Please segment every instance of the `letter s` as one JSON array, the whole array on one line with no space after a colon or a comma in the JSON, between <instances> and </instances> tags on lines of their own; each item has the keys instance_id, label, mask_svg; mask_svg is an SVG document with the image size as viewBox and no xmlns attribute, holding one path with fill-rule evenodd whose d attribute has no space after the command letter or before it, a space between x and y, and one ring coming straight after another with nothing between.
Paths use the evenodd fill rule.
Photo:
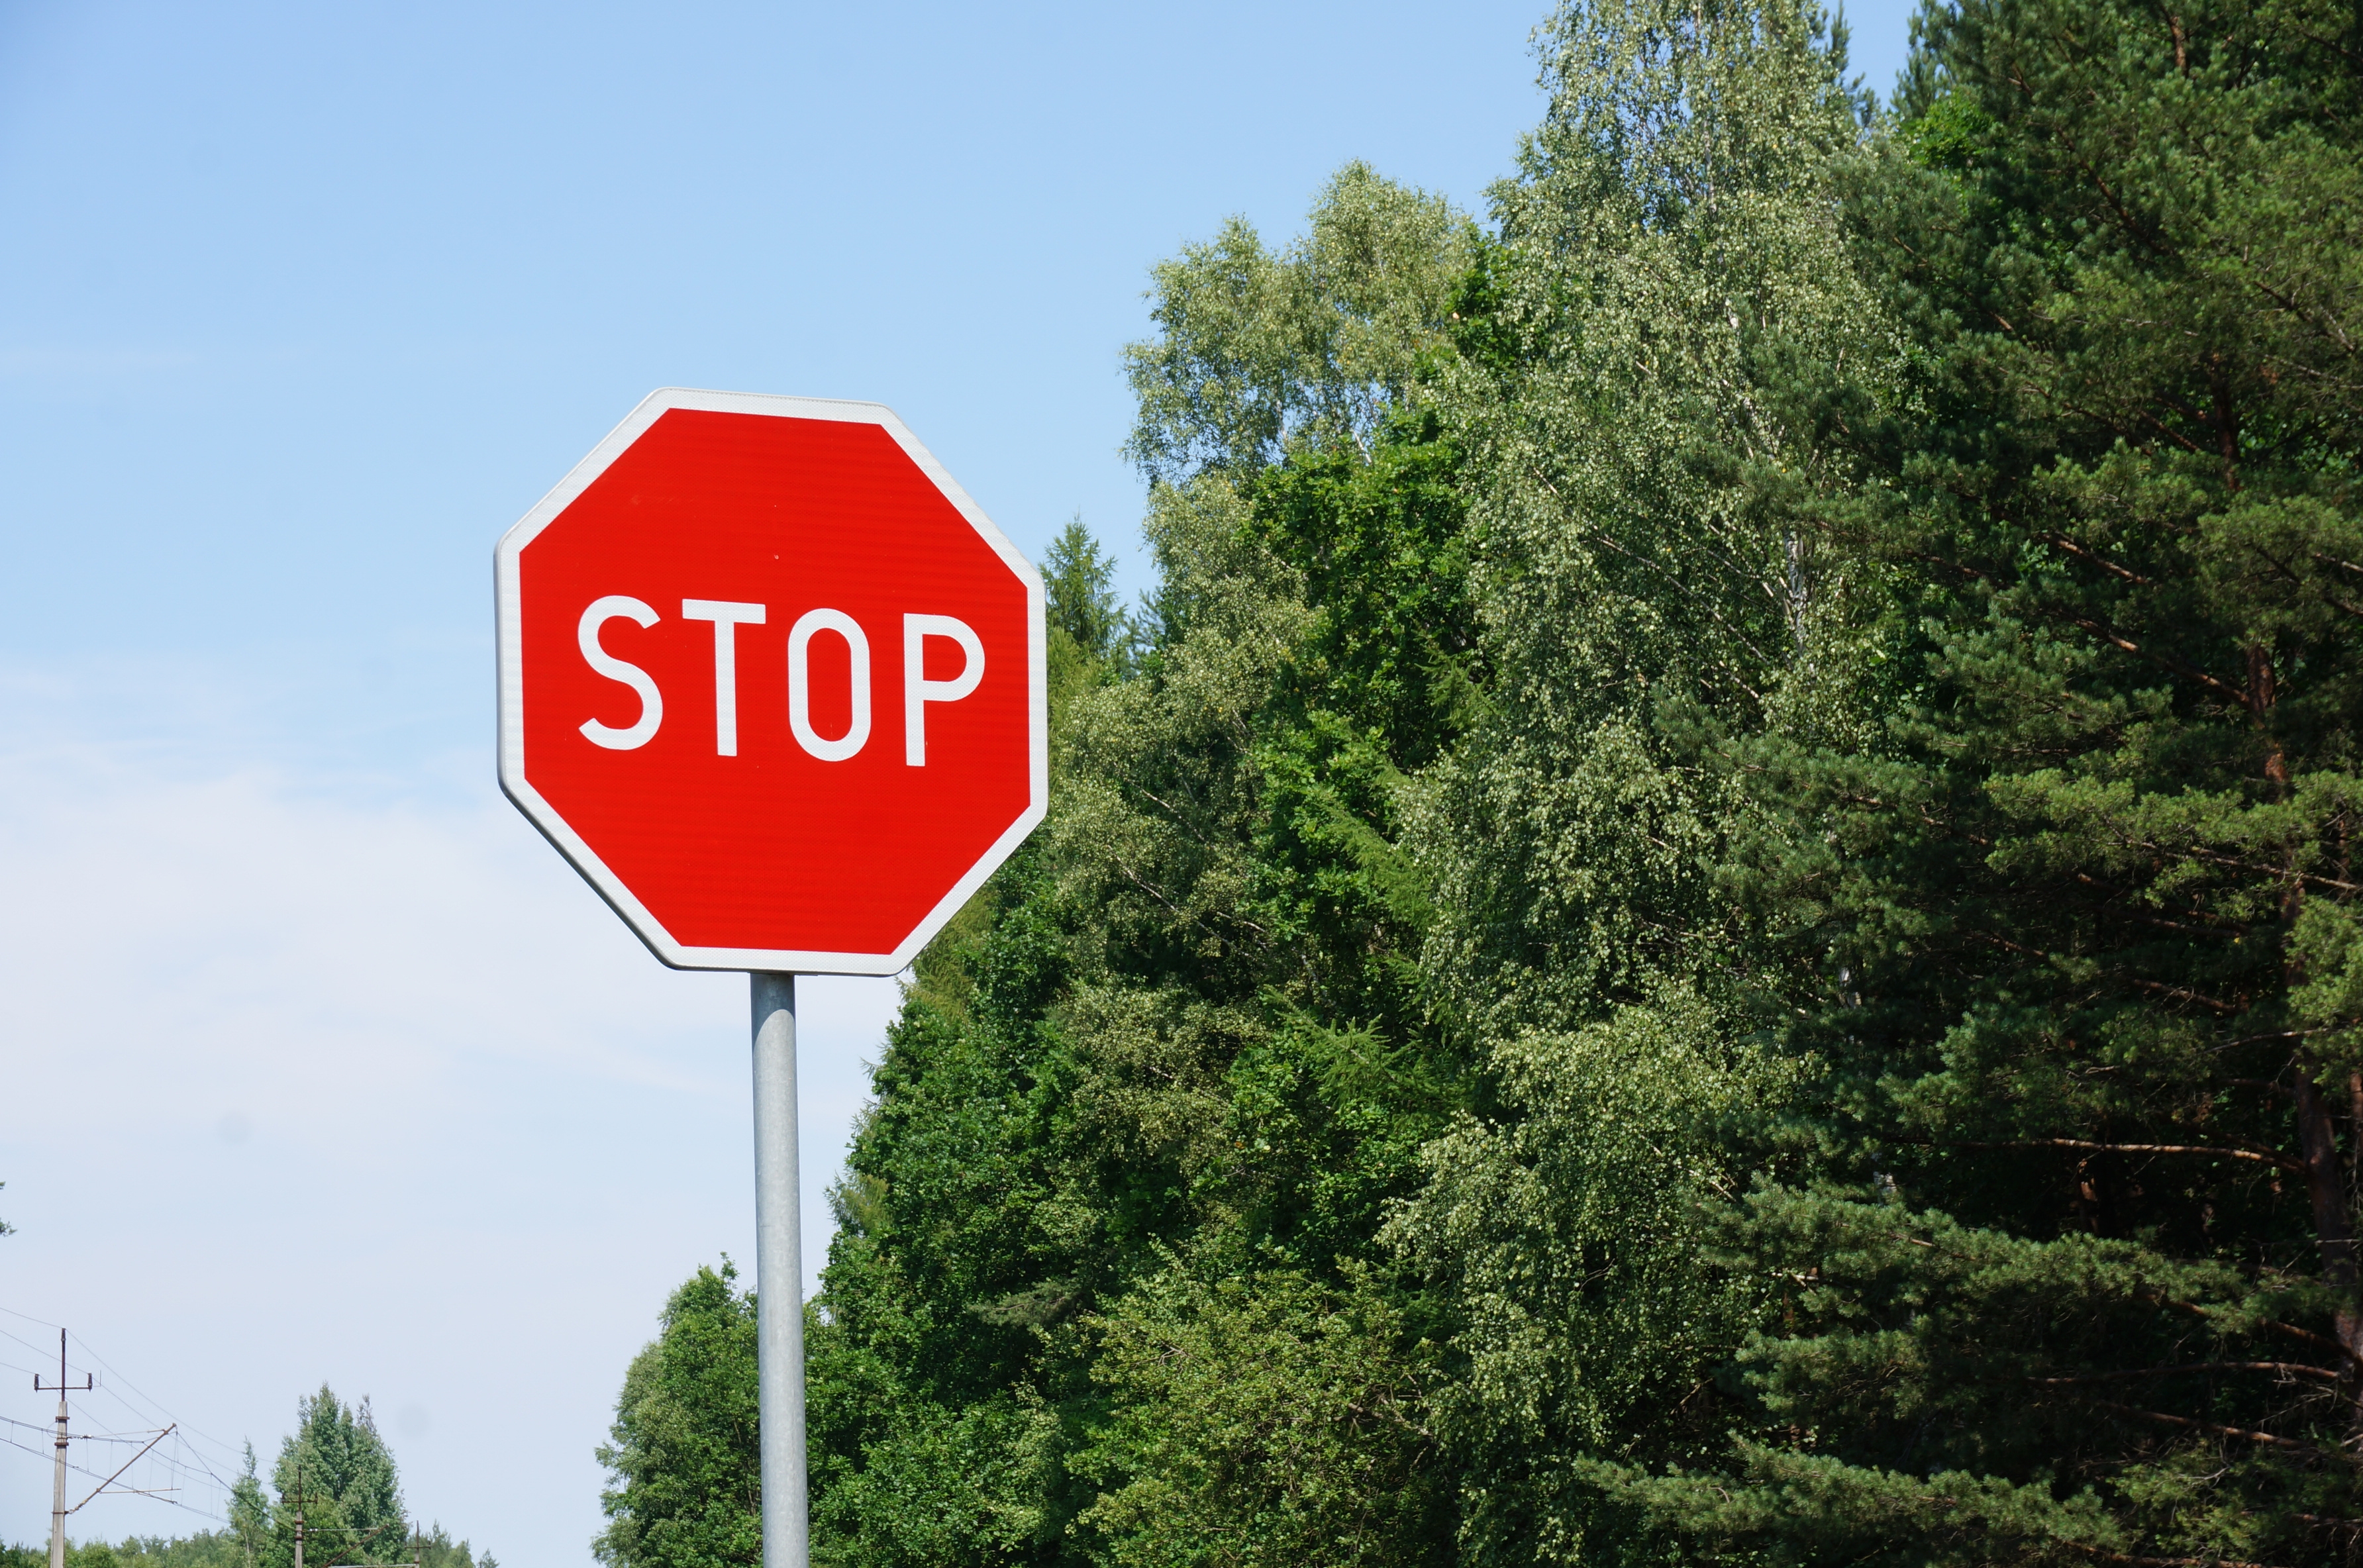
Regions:
<instances>
[{"instance_id":1,"label":"letter s","mask_svg":"<svg viewBox=\"0 0 2363 1568\"><path fill-rule=\"evenodd\" d=\"M627 728L616 729L593 719L581 725L581 732L596 745L614 750L634 749L645 745L657 732L662 717L662 700L655 681L640 668L608 655L600 645L599 635L605 621L620 617L631 619L645 628L655 624L660 616L646 603L630 596L610 595L596 600L584 610L578 627L578 646L587 664L601 676L631 687L640 699L641 711L638 721Z\"/></svg>"}]
</instances>

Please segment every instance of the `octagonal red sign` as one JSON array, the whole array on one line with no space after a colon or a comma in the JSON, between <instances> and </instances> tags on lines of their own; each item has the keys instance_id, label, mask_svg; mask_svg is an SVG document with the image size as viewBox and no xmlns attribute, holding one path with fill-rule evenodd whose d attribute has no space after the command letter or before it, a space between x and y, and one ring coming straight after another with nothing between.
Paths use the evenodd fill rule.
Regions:
<instances>
[{"instance_id":1,"label":"octagonal red sign","mask_svg":"<svg viewBox=\"0 0 2363 1568\"><path fill-rule=\"evenodd\" d=\"M1048 786L1042 584L1037 572L889 410L875 404L667 389L653 394L501 540L497 556L503 789L664 962L679 967L882 974L901 969L1043 817Z\"/></svg>"}]
</instances>

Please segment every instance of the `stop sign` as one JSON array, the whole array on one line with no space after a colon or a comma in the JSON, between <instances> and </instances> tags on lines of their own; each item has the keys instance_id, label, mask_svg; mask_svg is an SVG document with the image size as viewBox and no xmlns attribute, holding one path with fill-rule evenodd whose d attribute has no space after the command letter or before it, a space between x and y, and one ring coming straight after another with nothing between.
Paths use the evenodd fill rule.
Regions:
<instances>
[{"instance_id":1,"label":"stop sign","mask_svg":"<svg viewBox=\"0 0 2363 1568\"><path fill-rule=\"evenodd\" d=\"M900 970L1043 817L1048 788L1042 586L1038 575L889 409L875 404L667 389L651 395L501 541L497 552L502 785L508 794L664 963L679 967L881 975Z\"/></svg>"}]
</instances>

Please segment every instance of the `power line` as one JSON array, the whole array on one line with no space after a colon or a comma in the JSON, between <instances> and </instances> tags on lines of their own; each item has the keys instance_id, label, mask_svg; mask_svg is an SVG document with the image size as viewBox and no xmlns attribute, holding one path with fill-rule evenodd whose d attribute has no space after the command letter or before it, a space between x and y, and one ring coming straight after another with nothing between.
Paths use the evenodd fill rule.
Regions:
<instances>
[{"instance_id":1,"label":"power line","mask_svg":"<svg viewBox=\"0 0 2363 1568\"><path fill-rule=\"evenodd\" d=\"M5 1434L0 1434L0 1442L19 1449L39 1458L48 1459L39 1450ZM102 1473L69 1460L67 1468L95 1479L105 1479Z\"/></svg>"},{"instance_id":2,"label":"power line","mask_svg":"<svg viewBox=\"0 0 2363 1568\"><path fill-rule=\"evenodd\" d=\"M44 1460L48 1458L40 1450L0 1432L0 1443L16 1448ZM145 1495L155 1496L158 1501L168 1502L224 1524L227 1521L188 1504L150 1493ZM101 1473L68 1460L68 1468L95 1479L101 1478ZM172 1463L160 1453L157 1457L167 1463ZM22 1425L27 1423L17 1422L12 1424Z\"/></svg>"},{"instance_id":3,"label":"power line","mask_svg":"<svg viewBox=\"0 0 2363 1568\"><path fill-rule=\"evenodd\" d=\"M218 1524L227 1525L228 1520L186 1503L153 1493L143 1493L155 1500L185 1509ZM33 1454L38 1458L42 1457L40 1451L0 1433L0 1442ZM99 1473L69 1462L69 1467L94 1478L99 1477Z\"/></svg>"},{"instance_id":4,"label":"power line","mask_svg":"<svg viewBox=\"0 0 2363 1568\"><path fill-rule=\"evenodd\" d=\"M38 1344L5 1329L0 1329L0 1335L28 1348L42 1353L46 1353L46 1347Z\"/></svg>"},{"instance_id":5,"label":"power line","mask_svg":"<svg viewBox=\"0 0 2363 1568\"><path fill-rule=\"evenodd\" d=\"M82 1433L74 1434L74 1441L93 1441L137 1442L154 1435L154 1429L134 1434L102 1434ZM45 1424L27 1422L0 1415L0 1421L37 1430L47 1430Z\"/></svg>"},{"instance_id":6,"label":"power line","mask_svg":"<svg viewBox=\"0 0 2363 1568\"><path fill-rule=\"evenodd\" d=\"M109 1374L110 1384L98 1386L96 1391L114 1398L139 1419L166 1426L178 1425L182 1431L235 1459L241 1453L241 1449L191 1426L164 1407L107 1361L78 1334L70 1334L72 1344L83 1352L86 1359ZM65 1331L62 1326L0 1304L0 1313L39 1326ZM44 1353L43 1348L0 1326L0 1335ZM116 1386L128 1390L149 1408L143 1409L122 1396ZM229 1485L206 1466L206 1474L227 1491ZM33 1375L28 1368L11 1368Z\"/></svg>"},{"instance_id":7,"label":"power line","mask_svg":"<svg viewBox=\"0 0 2363 1568\"><path fill-rule=\"evenodd\" d=\"M212 1443L227 1453L236 1454L239 1451L231 1445L187 1425L135 1385L77 1335L72 1342L83 1350L88 1358L108 1372L112 1380L130 1389L150 1407L149 1415L161 1417L167 1425L179 1425L183 1431L202 1441Z\"/></svg>"},{"instance_id":8,"label":"power line","mask_svg":"<svg viewBox=\"0 0 2363 1568\"><path fill-rule=\"evenodd\" d=\"M65 1518L102 1496L138 1495L183 1509L217 1525L228 1522L220 1516L169 1495L184 1485L200 1485L186 1462L194 1458L197 1471L223 1495L235 1494L185 1441L186 1429L166 1411L161 1428L147 1427L138 1437L116 1433L69 1433L67 1393L105 1393L143 1425L161 1407L83 1344L86 1361L96 1361L153 1410L144 1410L111 1388L102 1388L89 1373L78 1390L67 1379L70 1331L59 1328L58 1382L49 1386L42 1373L32 1374L36 1391L53 1386L59 1394L53 1449L53 1504L49 1568L63 1568ZM69 1443L75 1441L141 1444L130 1457L105 1474L70 1459ZM124 1476L150 1458L170 1484L162 1486L117 1485ZM65 1504L68 1471L79 1472L98 1481L89 1495L70 1508ZM39 1449L0 1432L0 1442L39 1456ZM0 1311L30 1323L43 1321L11 1309L0 1308ZM33 1424L0 1416L8 1426L38 1431ZM0 1335L22 1344L29 1342L4 1328ZM183 1440L165 1449L165 1440L177 1437Z\"/></svg>"},{"instance_id":9,"label":"power line","mask_svg":"<svg viewBox=\"0 0 2363 1568\"><path fill-rule=\"evenodd\" d=\"M214 1471L201 1451L184 1441L193 1438L235 1458L242 1451L221 1440L187 1425L122 1374L82 1339L58 1325L1 1305L0 1314L54 1330L83 1353L85 1359L108 1372L111 1383L98 1386L94 1378L88 1391L107 1396L139 1420L161 1419L164 1431L150 1441L151 1454L134 1455L134 1463L145 1456L161 1466L175 1479L194 1483L200 1474L226 1497L235 1496L236 1488ZM136 1493L194 1514L217 1525L227 1526L227 1518L151 1489ZM79 1440L126 1442L140 1440L117 1434L76 1434ZM38 1351L42 1348L3 1327L0 1336ZM40 1456L39 1451L0 1433L0 1442ZM163 1435L183 1440L175 1444L178 1453L156 1446ZM99 1473L67 1459L66 1467L96 1478ZM9 1425L42 1430L32 1424L0 1416ZM40 1374L6 1363L0 1365L40 1378ZM138 1397L138 1405L116 1390L117 1384Z\"/></svg>"}]
</instances>

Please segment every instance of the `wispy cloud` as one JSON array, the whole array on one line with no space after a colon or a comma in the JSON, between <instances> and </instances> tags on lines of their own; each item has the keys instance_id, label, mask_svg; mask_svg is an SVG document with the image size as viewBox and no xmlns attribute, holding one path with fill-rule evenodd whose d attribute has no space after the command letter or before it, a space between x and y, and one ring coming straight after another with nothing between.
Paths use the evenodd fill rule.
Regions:
<instances>
[{"instance_id":1,"label":"wispy cloud","mask_svg":"<svg viewBox=\"0 0 2363 1568\"><path fill-rule=\"evenodd\" d=\"M413 1501L464 1529L468 1517L530 1519L568 1559L596 1525L596 1444L625 1365L672 1284L726 1250L752 1264L745 981L662 970L492 789L489 764L407 790L308 767L290 745L255 765L208 737L205 713L236 727L241 704L190 677L188 728L126 723L125 693L19 669L0 679L0 1065L11 1117L0 1154L0 1213L20 1229L0 1243L0 1304L67 1323L176 1412L208 1430L273 1443L296 1394L326 1378L398 1417L397 1446ZM807 981L803 1053L808 1277L827 1242L820 1186L836 1166L897 993L890 981ZM37 1518L46 1507L46 1471L0 1459L0 1518ZM117 1533L185 1528L158 1505L129 1499L94 1505L89 1529ZM471 1409L501 1409L503 1465L485 1467ZM539 1562L536 1542L496 1540L504 1561Z\"/></svg>"}]
</instances>

